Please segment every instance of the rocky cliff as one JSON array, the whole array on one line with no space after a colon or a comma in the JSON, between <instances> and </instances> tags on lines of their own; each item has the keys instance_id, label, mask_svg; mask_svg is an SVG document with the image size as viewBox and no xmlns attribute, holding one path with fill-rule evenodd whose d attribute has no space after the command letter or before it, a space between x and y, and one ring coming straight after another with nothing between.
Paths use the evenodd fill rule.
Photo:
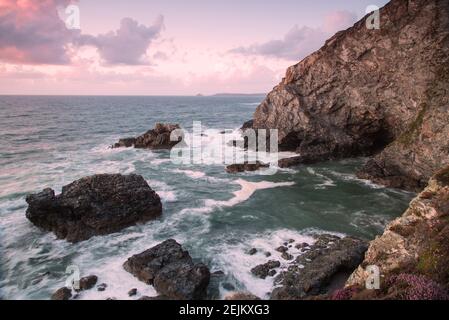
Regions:
<instances>
[{"instance_id":1,"label":"rocky cliff","mask_svg":"<svg viewBox=\"0 0 449 320\"><path fill-rule=\"evenodd\" d=\"M290 164L301 163L303 158L308 162L365 155L375 155L360 172L358 176L391 186L415 190L422 189L433 173L444 164L449 162L449 0L393 0L380 10L380 29L367 29L366 23L367 16L347 30L338 33L326 42L322 48L288 69L285 78L273 90L256 110L253 121L254 129L279 129L280 149L298 152L301 156Z\"/></svg>"},{"instance_id":2,"label":"rocky cliff","mask_svg":"<svg viewBox=\"0 0 449 320\"><path fill-rule=\"evenodd\" d=\"M341 297L356 299L361 298L420 299L449 299L449 187L449 166L436 174L430 181L426 189L412 201L407 211L399 218L390 223L383 234L371 242L363 262L347 281L346 289L339 293ZM367 266L379 266L381 275L380 290L365 290L365 282L368 276Z\"/></svg>"}]
</instances>

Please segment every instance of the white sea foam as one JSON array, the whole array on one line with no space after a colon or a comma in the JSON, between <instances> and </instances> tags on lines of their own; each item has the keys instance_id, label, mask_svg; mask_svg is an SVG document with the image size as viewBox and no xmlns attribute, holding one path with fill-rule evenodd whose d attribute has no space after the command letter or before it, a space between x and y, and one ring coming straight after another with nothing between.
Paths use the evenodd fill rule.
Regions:
<instances>
[{"instance_id":1,"label":"white sea foam","mask_svg":"<svg viewBox=\"0 0 449 320\"><path fill-rule=\"evenodd\" d=\"M298 243L305 243L312 244L316 241L310 236L296 231L285 229L278 230L252 236L248 239L243 239L239 244L230 246L223 245L216 257L217 261L224 272L231 274L243 288L261 298L269 298L269 293L273 288L273 277L268 277L265 279L260 279L251 274L251 269L257 265L266 263L269 260L277 260L281 262L281 267L276 269L279 272L287 268L288 262L280 256L282 254L273 249L292 239L295 240L288 252L296 257L302 253L293 246ZM246 253L252 248L256 248L258 252L254 255L250 255ZM231 292L221 288L221 299ZM267 252L271 253L271 257L265 257Z\"/></svg>"},{"instance_id":2,"label":"white sea foam","mask_svg":"<svg viewBox=\"0 0 449 320\"><path fill-rule=\"evenodd\" d=\"M177 169L172 172L184 174L191 178L196 179L204 178L206 175L205 173L200 171L186 170L181 170Z\"/></svg>"},{"instance_id":3,"label":"white sea foam","mask_svg":"<svg viewBox=\"0 0 449 320\"><path fill-rule=\"evenodd\" d=\"M208 199L204 201L204 206L197 208L187 208L182 210L181 213L191 212L200 213L209 213L213 211L218 208L228 207L232 207L237 205L248 200L257 190L261 190L282 187L286 187L291 186L295 184L294 182L272 182L266 181L256 182L252 182L240 179L234 181L234 183L240 185L241 189L237 191L233 192L233 197L228 200L220 200Z\"/></svg>"},{"instance_id":4,"label":"white sea foam","mask_svg":"<svg viewBox=\"0 0 449 320\"><path fill-rule=\"evenodd\" d=\"M170 186L164 182L155 180L147 180L147 182L152 189L160 196L163 202L175 202L177 199L176 193L171 186Z\"/></svg>"},{"instance_id":5,"label":"white sea foam","mask_svg":"<svg viewBox=\"0 0 449 320\"><path fill-rule=\"evenodd\" d=\"M323 182L319 184L315 185L315 189L325 189L328 187L332 187L336 186L335 182L333 180L326 176L322 174L317 172L312 168L308 167L307 170L309 173L322 179L323 179Z\"/></svg>"}]
</instances>

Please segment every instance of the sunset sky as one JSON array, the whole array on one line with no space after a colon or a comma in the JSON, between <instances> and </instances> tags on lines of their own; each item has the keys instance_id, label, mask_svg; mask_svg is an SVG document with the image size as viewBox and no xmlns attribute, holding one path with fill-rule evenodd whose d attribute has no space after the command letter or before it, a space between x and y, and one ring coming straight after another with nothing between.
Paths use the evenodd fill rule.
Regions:
<instances>
[{"instance_id":1,"label":"sunset sky","mask_svg":"<svg viewBox=\"0 0 449 320\"><path fill-rule=\"evenodd\" d=\"M205 0L84 0L77 1L60 0L0 0L0 94L147 95L176 95L211 94L219 92L250 93L265 93L279 82L288 66L297 62L318 48L334 33L350 26L364 15L368 5L384 6L387 0L316 0L312 1L298 0L229 0L225 1ZM78 5L80 10L80 30L69 30L66 26L64 9L70 4Z\"/></svg>"}]
</instances>

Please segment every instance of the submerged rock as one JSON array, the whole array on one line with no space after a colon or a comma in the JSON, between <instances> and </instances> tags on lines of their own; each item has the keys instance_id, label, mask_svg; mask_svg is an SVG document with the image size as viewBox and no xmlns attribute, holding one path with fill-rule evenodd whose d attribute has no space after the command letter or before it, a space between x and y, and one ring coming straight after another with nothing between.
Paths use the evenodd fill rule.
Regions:
<instances>
[{"instance_id":1,"label":"submerged rock","mask_svg":"<svg viewBox=\"0 0 449 320\"><path fill-rule=\"evenodd\" d=\"M226 167L226 171L229 173L241 173L247 171L256 171L262 168L269 168L269 164L265 164L259 161L254 162L256 163L252 163L246 162L242 164L236 164L230 165Z\"/></svg>"},{"instance_id":2,"label":"submerged rock","mask_svg":"<svg viewBox=\"0 0 449 320\"><path fill-rule=\"evenodd\" d=\"M71 289L67 288L68 287L64 287L59 289L51 296L51 300L69 300L72 296L72 294Z\"/></svg>"},{"instance_id":3,"label":"submerged rock","mask_svg":"<svg viewBox=\"0 0 449 320\"><path fill-rule=\"evenodd\" d=\"M45 230L54 232L57 237L72 242L79 242L98 235L103 235L119 231L130 226L157 218L162 214L162 205L159 197L148 185L144 178L137 175L103 174L83 178L63 187L62 193L58 195L51 189L46 189L39 193L29 195L25 198L29 206L25 216L36 226Z\"/></svg>"},{"instance_id":4,"label":"submerged rock","mask_svg":"<svg viewBox=\"0 0 449 320\"><path fill-rule=\"evenodd\" d=\"M170 124L156 123L155 128L148 131L142 135L135 138L128 138L120 139L117 143L113 145L113 148L128 147L133 147L143 149L171 149L183 139L180 138L175 141L171 141L170 136L174 130L180 129L180 126L177 124Z\"/></svg>"},{"instance_id":5,"label":"submerged rock","mask_svg":"<svg viewBox=\"0 0 449 320\"><path fill-rule=\"evenodd\" d=\"M125 270L129 272L142 281L153 286L159 294L170 299L190 300L205 299L207 289L210 279L210 270L202 263L195 264L187 251L183 250L181 245L171 238L139 254L130 257L124 264Z\"/></svg>"},{"instance_id":6,"label":"submerged rock","mask_svg":"<svg viewBox=\"0 0 449 320\"><path fill-rule=\"evenodd\" d=\"M326 293L332 282L344 273L348 277L351 272L356 268L363 259L363 255L367 248L367 243L361 240L350 237L340 239L334 236L328 235L320 235L317 240L316 243L310 246L311 250L298 256L294 261L290 263L286 271L282 271L275 279L275 285L279 286L272 291L271 298L277 300L295 300Z\"/></svg>"},{"instance_id":7,"label":"submerged rock","mask_svg":"<svg viewBox=\"0 0 449 320\"><path fill-rule=\"evenodd\" d=\"M337 33L325 43L323 47L287 70L285 77L268 95L255 112L252 127L256 129L278 129L279 149L297 152L300 156L280 161L281 167L345 157L376 155L358 175L390 186L415 190L423 188L432 174L442 166L449 163L449 114L448 110L449 62L449 1L431 0L393 0L380 10L381 30L366 28L367 15L350 28Z\"/></svg>"}]
</instances>

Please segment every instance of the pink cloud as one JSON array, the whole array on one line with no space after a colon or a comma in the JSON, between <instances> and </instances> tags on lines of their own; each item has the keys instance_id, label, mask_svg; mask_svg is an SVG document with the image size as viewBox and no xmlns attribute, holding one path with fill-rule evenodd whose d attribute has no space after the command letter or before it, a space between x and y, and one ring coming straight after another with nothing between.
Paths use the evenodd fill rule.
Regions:
<instances>
[{"instance_id":1,"label":"pink cloud","mask_svg":"<svg viewBox=\"0 0 449 320\"><path fill-rule=\"evenodd\" d=\"M233 49L229 52L244 55L262 56L273 57L295 61L299 60L310 54L321 47L330 36L334 33L350 26L355 22L357 18L355 14L345 11L337 11L326 16L321 27L317 28L303 27L295 26L287 32L285 36L281 39L268 41L264 43L258 43L247 46L239 47Z\"/></svg>"},{"instance_id":2,"label":"pink cloud","mask_svg":"<svg viewBox=\"0 0 449 320\"><path fill-rule=\"evenodd\" d=\"M66 45L74 33L67 29L64 22L60 19L57 11L57 7L70 5L70 0L45 0L41 1L21 0L0 0L0 59L11 63L34 64L67 64L70 60L66 51Z\"/></svg>"},{"instance_id":3,"label":"pink cloud","mask_svg":"<svg viewBox=\"0 0 449 320\"><path fill-rule=\"evenodd\" d=\"M128 18L123 18L119 29L99 36L81 35L79 31L67 29L65 23L59 15L58 10L66 7L73 2L69 0L0 0L0 60L8 63L29 64L48 64L59 65L70 64L71 60L69 49L70 45L90 45L96 48L105 62L109 64L119 64L132 65L149 63L145 59L145 54L152 41L159 36L164 27L163 17L161 16L149 27L140 24L135 20Z\"/></svg>"},{"instance_id":4,"label":"pink cloud","mask_svg":"<svg viewBox=\"0 0 449 320\"><path fill-rule=\"evenodd\" d=\"M80 45L90 45L96 47L104 61L109 64L120 64L131 65L148 64L148 61L145 61L145 54L152 41L159 36L164 27L164 20L163 16L159 16L152 26L147 27L130 18L126 18L122 19L120 26L118 30L97 36L81 35L76 42Z\"/></svg>"}]
</instances>

